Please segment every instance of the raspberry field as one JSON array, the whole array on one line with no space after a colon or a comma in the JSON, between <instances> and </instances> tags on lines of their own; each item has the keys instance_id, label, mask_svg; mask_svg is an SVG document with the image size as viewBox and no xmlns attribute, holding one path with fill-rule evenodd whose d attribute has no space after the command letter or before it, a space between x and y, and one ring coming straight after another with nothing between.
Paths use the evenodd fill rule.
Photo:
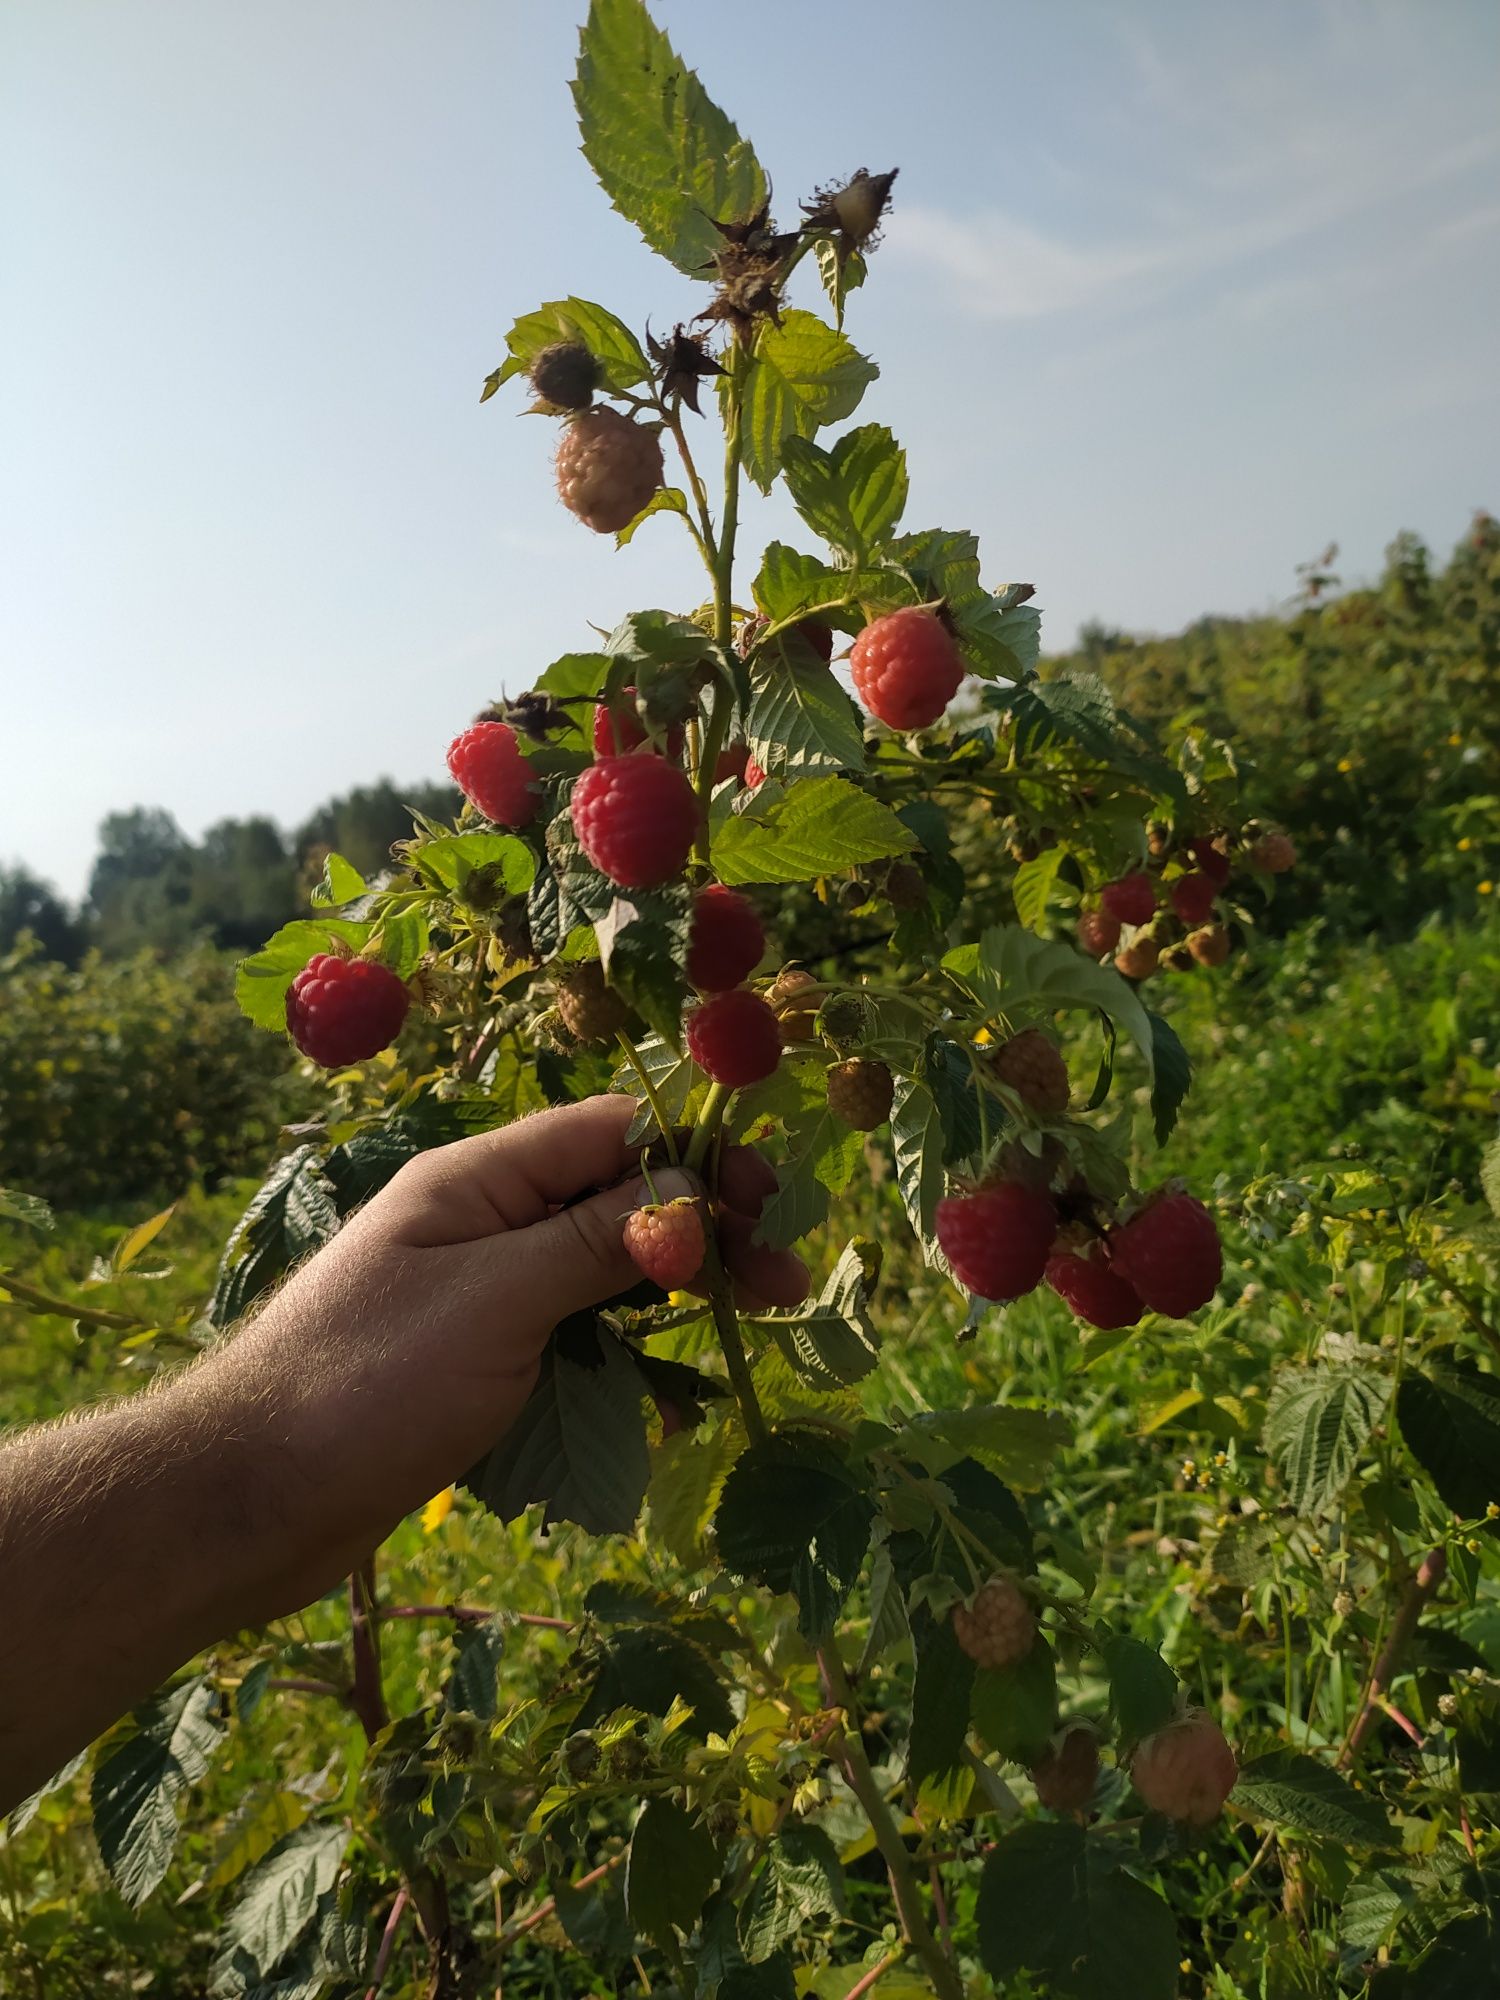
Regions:
<instances>
[{"instance_id":1,"label":"raspberry field","mask_svg":"<svg viewBox=\"0 0 1500 2000\"><path fill-rule=\"evenodd\" d=\"M695 1177L696 1197L645 1200L624 1226L640 1284L558 1327L523 1422L398 1530L354 1584L265 1629L229 1634L14 1813L0 1836L0 1991L39 1995L611 1997L615 2000L1174 2000L1442 2000L1500 1990L1500 922L1499 527L1485 514L1446 559L1401 536L1377 584L1348 588L1314 565L1287 613L1144 642L1097 628L1069 658L1046 654L1046 580L1002 582L1004 552L906 518L920 436L894 438L857 322L898 177L866 170L790 198L636 0L594 0L573 86L583 152L609 204L692 291L694 318L637 329L577 292L517 312L481 401L552 428L557 505L619 548L613 620L432 725L454 781L389 822L388 801L337 801L290 844L274 827L199 855L139 814L90 934L11 880L0 1035L0 1383L8 1416L34 1421L144 1386L222 1338L417 1153L604 1090L628 1095L648 1170ZM808 1300L737 1299L721 1251L747 1233L810 1266ZM629 610L635 534L678 537L681 599ZM783 492L799 539L751 547L738 519L747 491ZM719 1180L729 1144L752 1149L749 1184Z\"/></svg>"}]
</instances>

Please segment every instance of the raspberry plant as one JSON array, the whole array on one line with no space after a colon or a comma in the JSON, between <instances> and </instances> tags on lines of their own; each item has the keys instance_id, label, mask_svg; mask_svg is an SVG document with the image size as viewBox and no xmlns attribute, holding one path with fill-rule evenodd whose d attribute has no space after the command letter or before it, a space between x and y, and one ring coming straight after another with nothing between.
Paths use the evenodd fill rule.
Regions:
<instances>
[{"instance_id":1,"label":"raspberry plant","mask_svg":"<svg viewBox=\"0 0 1500 2000\"><path fill-rule=\"evenodd\" d=\"M987 1338L998 1306L1050 1283L1097 1354L1152 1312L1184 1318L1210 1304L1223 1269L1213 1212L1178 1186L1139 1184L1140 1106L1160 1143L1188 1093L1189 1057L1143 987L1162 962L1218 966L1291 846L1272 829L1237 825L1233 758L1200 735L1169 760L1093 678L1039 675L1040 619L1029 583L987 587L970 533L905 527L906 455L878 421L847 428L878 374L843 326L870 268L896 175L859 171L774 221L762 166L634 0L593 0L574 88L585 154L610 201L699 295L670 335L641 338L604 307L574 296L521 315L483 396L529 382L537 419L557 426L556 488L584 532L684 535L683 602L627 613L456 732L447 757L467 802L453 825L420 818L378 881L331 855L313 916L286 926L239 971L244 1009L330 1069L327 1129L279 1158L226 1252L209 1318L226 1327L416 1151L603 1088L630 1094L645 1159L697 1175L704 1199L641 1207L628 1229L642 1284L557 1328L526 1416L460 1482L498 1518L644 1542L636 1580L594 1584L543 1698L506 1695L505 1607L391 1605L371 1563L351 1584L349 1705L368 1742L354 1819L325 1813L262 1848L217 1968L217 1995L374 1990L409 1939L432 1993L469 1992L516 1933L487 1895L535 1894L581 1946L634 1965L645 1990L745 2000L817 1993L1013 1991L1168 1998L1183 1950L1162 1881L1231 1796L1236 1754L1138 1622L1090 1615L1101 1559L1035 1498L1070 1424L1031 1396L917 1409L880 1368L910 1331L872 1224L892 1183L910 1235L892 1254L972 1293L959 1339ZM758 1149L775 1179L753 1225L766 1245L801 1248L820 1278L804 1307L744 1310L723 1276L720 1162L730 1142ZM446 1618L455 1640L443 1698L393 1717L379 1667L382 1618ZM1335 1773L1276 1749L1243 1768L1241 1817L1293 1825L1299 1797L1358 1827L1359 1799ZM185 1682L130 1737L191 1763L218 1724L204 1682ZM741 493L781 484L816 547L741 547ZM103 1819L100 1842L131 1895L160 1880L154 1849ZM869 1949L852 1956L845 1921L858 1906Z\"/></svg>"}]
</instances>

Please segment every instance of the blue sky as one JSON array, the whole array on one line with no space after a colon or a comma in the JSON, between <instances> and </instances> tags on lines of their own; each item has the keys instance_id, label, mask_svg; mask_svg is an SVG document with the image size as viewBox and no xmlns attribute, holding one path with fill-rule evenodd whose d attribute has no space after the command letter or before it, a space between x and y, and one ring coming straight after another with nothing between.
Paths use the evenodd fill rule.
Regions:
<instances>
[{"instance_id":1,"label":"blue sky","mask_svg":"<svg viewBox=\"0 0 1500 2000\"><path fill-rule=\"evenodd\" d=\"M102 814L140 802L167 806L192 835L217 818L266 810L286 823L353 782L440 776L444 745L477 708L635 606L690 606L700 593L686 537L662 518L619 556L560 511L549 483L550 424L520 416L516 391L477 403L513 316L573 291L661 329L696 309L697 296L605 206L578 151L567 84L585 0L108 0L50 0L0 12L0 173L7 191L0 365L0 678L4 685L0 851L79 891ZM1370 573L1395 530L1413 527L1446 551L1475 505L1500 506L1500 132L1500 14L1484 0L1271 0L1252 9L1178 0L930 0L921 11L886 0L658 0L657 15L768 165L785 215L812 185L861 165L902 167L897 211L848 329L883 369L860 414L895 428L913 469L909 524L974 528L992 581L1033 580L1053 648L1087 619L1168 631L1204 610L1253 611L1287 594L1295 564L1337 537L1345 575ZM751 509L749 535L789 531L776 507Z\"/></svg>"}]
</instances>

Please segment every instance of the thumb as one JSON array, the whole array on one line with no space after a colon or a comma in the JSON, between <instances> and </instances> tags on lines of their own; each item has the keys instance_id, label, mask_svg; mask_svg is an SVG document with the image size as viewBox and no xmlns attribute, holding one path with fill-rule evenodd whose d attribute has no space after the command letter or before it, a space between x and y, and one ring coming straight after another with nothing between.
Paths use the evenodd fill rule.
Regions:
<instances>
[{"instance_id":1,"label":"thumb","mask_svg":"<svg viewBox=\"0 0 1500 2000\"><path fill-rule=\"evenodd\" d=\"M645 1203L702 1196L701 1184L692 1176L674 1168L653 1169L650 1188L640 1175L559 1211L543 1221L493 1240L496 1251L507 1252L518 1304L522 1300L549 1324L630 1288L641 1276L624 1245L623 1224L632 1211Z\"/></svg>"}]
</instances>

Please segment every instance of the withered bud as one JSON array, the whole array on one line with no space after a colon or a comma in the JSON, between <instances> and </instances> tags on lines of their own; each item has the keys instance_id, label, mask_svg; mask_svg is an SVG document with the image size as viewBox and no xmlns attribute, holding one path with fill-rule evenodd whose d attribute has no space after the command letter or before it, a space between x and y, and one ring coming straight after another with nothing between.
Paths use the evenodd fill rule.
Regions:
<instances>
[{"instance_id":1,"label":"withered bud","mask_svg":"<svg viewBox=\"0 0 1500 2000\"><path fill-rule=\"evenodd\" d=\"M876 235L890 202L892 189L899 170L873 175L861 167L846 183L817 190L811 203L803 205L806 229L821 232L837 230L848 249L863 249Z\"/></svg>"},{"instance_id":2,"label":"withered bud","mask_svg":"<svg viewBox=\"0 0 1500 2000\"><path fill-rule=\"evenodd\" d=\"M552 732L569 726L570 718L565 710L549 696L536 690L529 690L512 700L497 705L486 713L486 718L503 720L536 742L544 742Z\"/></svg>"},{"instance_id":3,"label":"withered bud","mask_svg":"<svg viewBox=\"0 0 1500 2000\"><path fill-rule=\"evenodd\" d=\"M667 339L659 341L648 332L647 343L651 358L658 363L658 381L664 397L678 397L696 414L701 414L698 385L701 378L722 375L726 372L708 351L704 342L678 325Z\"/></svg>"}]
</instances>

